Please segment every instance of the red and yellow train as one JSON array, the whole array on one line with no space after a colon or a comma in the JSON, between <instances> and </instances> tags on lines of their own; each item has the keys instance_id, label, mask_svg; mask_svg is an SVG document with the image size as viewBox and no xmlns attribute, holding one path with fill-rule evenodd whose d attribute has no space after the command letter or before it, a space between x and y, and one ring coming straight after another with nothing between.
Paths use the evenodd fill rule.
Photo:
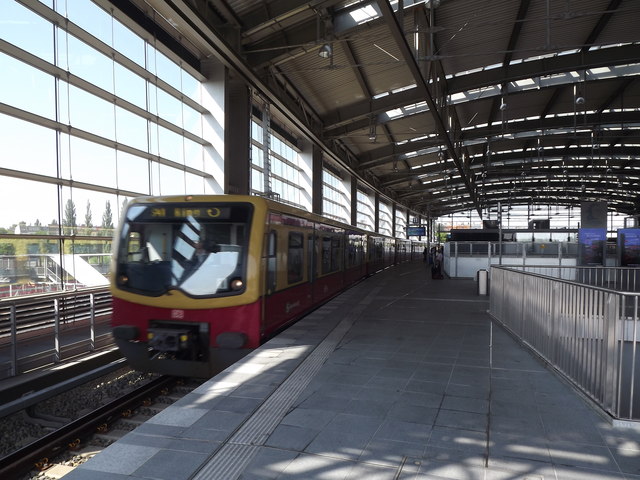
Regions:
<instances>
[{"instance_id":1,"label":"red and yellow train","mask_svg":"<svg viewBox=\"0 0 640 480\"><path fill-rule=\"evenodd\" d=\"M423 243L375 234L261 197L222 195L205 196L139 197L128 203L114 241L111 288L113 300L113 333L118 346L133 368L173 375L209 378L338 293L369 275L400 262L422 259Z\"/></svg>"}]
</instances>

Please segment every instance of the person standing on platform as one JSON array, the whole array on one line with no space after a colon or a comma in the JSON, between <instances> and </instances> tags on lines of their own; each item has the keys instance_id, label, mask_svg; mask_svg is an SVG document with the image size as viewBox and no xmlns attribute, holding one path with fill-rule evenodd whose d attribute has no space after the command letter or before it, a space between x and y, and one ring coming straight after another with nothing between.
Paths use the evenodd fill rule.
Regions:
<instances>
[{"instance_id":1,"label":"person standing on platform","mask_svg":"<svg viewBox=\"0 0 640 480\"><path fill-rule=\"evenodd\" d=\"M432 279L443 279L442 271L443 253L441 247L437 249L434 260L434 264L432 270Z\"/></svg>"}]
</instances>

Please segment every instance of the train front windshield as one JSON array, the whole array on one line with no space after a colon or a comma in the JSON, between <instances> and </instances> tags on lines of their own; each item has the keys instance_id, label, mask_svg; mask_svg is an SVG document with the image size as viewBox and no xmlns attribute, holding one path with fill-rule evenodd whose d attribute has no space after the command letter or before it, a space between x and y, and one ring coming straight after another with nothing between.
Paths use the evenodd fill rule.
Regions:
<instances>
[{"instance_id":1,"label":"train front windshield","mask_svg":"<svg viewBox=\"0 0 640 480\"><path fill-rule=\"evenodd\" d=\"M116 282L120 288L134 292L154 296L159 296L174 288L190 296L197 297L225 296L241 293L245 286L249 232L253 209L250 204L190 204L134 204L127 211L120 238L117 265Z\"/></svg>"}]
</instances>

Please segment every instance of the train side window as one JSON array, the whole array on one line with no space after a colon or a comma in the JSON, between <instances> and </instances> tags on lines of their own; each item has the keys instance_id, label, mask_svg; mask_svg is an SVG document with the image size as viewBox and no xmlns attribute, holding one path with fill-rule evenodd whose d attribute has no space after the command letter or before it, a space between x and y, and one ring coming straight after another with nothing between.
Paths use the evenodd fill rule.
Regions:
<instances>
[{"instance_id":1,"label":"train side window","mask_svg":"<svg viewBox=\"0 0 640 480\"><path fill-rule=\"evenodd\" d=\"M303 280L304 254L303 236L302 233L294 232L290 232L288 240L287 271L287 275L288 283L290 284L299 282Z\"/></svg>"},{"instance_id":2,"label":"train side window","mask_svg":"<svg viewBox=\"0 0 640 480\"><path fill-rule=\"evenodd\" d=\"M321 274L326 274L331 272L331 237L326 236L321 238Z\"/></svg>"},{"instance_id":3,"label":"train side window","mask_svg":"<svg viewBox=\"0 0 640 480\"><path fill-rule=\"evenodd\" d=\"M143 252L141 247L142 243L140 232L132 231L128 235L126 243L127 253L127 258L129 262L144 261Z\"/></svg>"},{"instance_id":4,"label":"train side window","mask_svg":"<svg viewBox=\"0 0 640 480\"><path fill-rule=\"evenodd\" d=\"M336 235L331 238L331 271L338 271L342 269L342 260L343 256L342 249L342 237Z\"/></svg>"},{"instance_id":5,"label":"train side window","mask_svg":"<svg viewBox=\"0 0 640 480\"><path fill-rule=\"evenodd\" d=\"M277 250L277 235L275 231L269 232L267 247L267 294L273 293L276 289L276 279L277 267L276 262L277 258L276 254Z\"/></svg>"},{"instance_id":6,"label":"train side window","mask_svg":"<svg viewBox=\"0 0 640 480\"><path fill-rule=\"evenodd\" d=\"M316 274L316 258L315 239L315 235L307 235L307 251L308 259L307 257L308 265L308 281L314 281Z\"/></svg>"}]
</instances>

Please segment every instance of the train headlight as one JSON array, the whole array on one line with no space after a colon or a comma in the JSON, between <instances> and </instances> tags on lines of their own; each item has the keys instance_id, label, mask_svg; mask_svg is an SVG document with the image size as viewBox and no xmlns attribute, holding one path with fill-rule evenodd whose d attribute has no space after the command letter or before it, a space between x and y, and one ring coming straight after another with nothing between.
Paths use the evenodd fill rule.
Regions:
<instances>
[{"instance_id":1,"label":"train headlight","mask_svg":"<svg viewBox=\"0 0 640 480\"><path fill-rule=\"evenodd\" d=\"M148 332L147 334L147 338L148 340L152 340L154 337L154 333L152 332Z\"/></svg>"},{"instance_id":2,"label":"train headlight","mask_svg":"<svg viewBox=\"0 0 640 480\"><path fill-rule=\"evenodd\" d=\"M231 279L230 286L231 290L236 291L240 290L243 288L244 284L241 278L236 278L232 280Z\"/></svg>"},{"instance_id":3,"label":"train headlight","mask_svg":"<svg viewBox=\"0 0 640 480\"><path fill-rule=\"evenodd\" d=\"M117 283L120 285L125 285L127 284L129 280L127 276L125 275L119 275L117 279Z\"/></svg>"}]
</instances>

